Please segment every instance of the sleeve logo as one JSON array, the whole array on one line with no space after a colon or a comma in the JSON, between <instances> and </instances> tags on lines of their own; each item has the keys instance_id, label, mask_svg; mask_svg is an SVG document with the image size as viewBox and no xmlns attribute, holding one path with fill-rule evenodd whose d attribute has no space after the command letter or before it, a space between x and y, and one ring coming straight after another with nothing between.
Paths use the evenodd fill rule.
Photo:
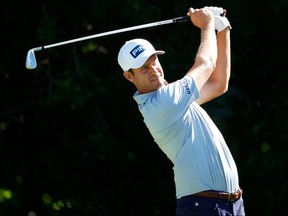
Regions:
<instances>
[{"instance_id":1,"label":"sleeve logo","mask_svg":"<svg viewBox=\"0 0 288 216\"><path fill-rule=\"evenodd\" d=\"M191 90L190 89L187 82L185 81L187 80L182 79L181 81L183 85L183 86L188 94L191 94Z\"/></svg>"}]
</instances>

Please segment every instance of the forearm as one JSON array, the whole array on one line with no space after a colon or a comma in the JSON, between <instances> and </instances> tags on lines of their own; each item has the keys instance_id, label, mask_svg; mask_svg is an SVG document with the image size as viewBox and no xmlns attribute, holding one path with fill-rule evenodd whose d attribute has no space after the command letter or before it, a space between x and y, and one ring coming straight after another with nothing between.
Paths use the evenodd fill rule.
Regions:
<instances>
[{"instance_id":1,"label":"forearm","mask_svg":"<svg viewBox=\"0 0 288 216\"><path fill-rule=\"evenodd\" d=\"M213 23L208 24L205 28L201 29L201 35L200 44L196 55L195 60L193 67L189 70L187 74L192 76L196 80L196 84L198 89L201 89L202 87L207 81L211 74L215 68L217 56L217 45L214 27Z\"/></svg>"},{"instance_id":2,"label":"forearm","mask_svg":"<svg viewBox=\"0 0 288 216\"><path fill-rule=\"evenodd\" d=\"M230 64L231 59L230 42L230 32L229 28L227 28L222 31L218 33L217 34L217 56L216 67L214 71L213 71L208 80L203 86L200 90L200 96L198 100L197 101L198 104L203 104L225 93L228 89L228 85L230 77L231 63Z\"/></svg>"},{"instance_id":3,"label":"forearm","mask_svg":"<svg viewBox=\"0 0 288 216\"><path fill-rule=\"evenodd\" d=\"M231 69L231 57L230 36L230 30L231 29L227 28L222 31L218 33L217 34L217 42L218 52L217 56L216 67L209 79L209 82L217 82L218 84L218 88L217 93L218 91L220 95L228 90L228 85L230 77Z\"/></svg>"},{"instance_id":4,"label":"forearm","mask_svg":"<svg viewBox=\"0 0 288 216\"><path fill-rule=\"evenodd\" d=\"M216 64L217 54L216 38L215 35L214 27L213 23L210 23L206 28L201 30L201 39L199 48L195 58L195 63L202 63L206 61L208 61L211 66L212 64L213 70Z\"/></svg>"}]
</instances>

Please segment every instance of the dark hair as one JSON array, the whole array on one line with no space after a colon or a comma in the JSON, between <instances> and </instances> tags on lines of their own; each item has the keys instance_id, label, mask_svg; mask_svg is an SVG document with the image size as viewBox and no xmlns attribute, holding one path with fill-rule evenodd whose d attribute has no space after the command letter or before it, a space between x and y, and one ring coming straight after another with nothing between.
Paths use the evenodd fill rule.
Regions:
<instances>
[{"instance_id":1,"label":"dark hair","mask_svg":"<svg viewBox=\"0 0 288 216\"><path fill-rule=\"evenodd\" d=\"M134 75L134 73L133 69L129 69L128 71L133 75Z\"/></svg>"}]
</instances>

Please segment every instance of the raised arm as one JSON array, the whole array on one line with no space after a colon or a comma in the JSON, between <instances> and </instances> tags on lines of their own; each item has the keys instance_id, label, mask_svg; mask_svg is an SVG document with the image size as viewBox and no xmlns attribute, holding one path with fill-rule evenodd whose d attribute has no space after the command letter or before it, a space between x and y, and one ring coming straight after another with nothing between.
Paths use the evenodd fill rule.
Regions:
<instances>
[{"instance_id":1,"label":"raised arm","mask_svg":"<svg viewBox=\"0 0 288 216\"><path fill-rule=\"evenodd\" d=\"M215 20L216 26L216 30L218 27L217 40L217 48L218 52L217 56L216 67L206 83L200 90L200 96L196 103L202 104L211 100L225 93L228 89L229 80L230 78L231 64L230 31L231 27L226 17L222 17L216 16ZM219 22L220 19L220 25L217 21Z\"/></svg>"},{"instance_id":2,"label":"raised arm","mask_svg":"<svg viewBox=\"0 0 288 216\"><path fill-rule=\"evenodd\" d=\"M196 26L200 28L201 32L200 44L196 55L194 64L191 68L187 73L187 75L192 76L194 80L199 91L201 91L202 88L207 81L211 74L215 69L217 54L217 50L215 30L214 18L212 13L206 9L196 9L190 8L188 14L191 18L192 23Z\"/></svg>"}]
</instances>

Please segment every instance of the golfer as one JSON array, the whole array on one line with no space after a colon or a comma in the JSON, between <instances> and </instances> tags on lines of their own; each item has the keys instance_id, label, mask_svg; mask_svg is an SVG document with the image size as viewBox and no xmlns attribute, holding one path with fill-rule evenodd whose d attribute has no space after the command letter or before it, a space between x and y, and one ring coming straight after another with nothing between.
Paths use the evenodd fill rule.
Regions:
<instances>
[{"instance_id":1,"label":"golfer","mask_svg":"<svg viewBox=\"0 0 288 216\"><path fill-rule=\"evenodd\" d=\"M201 105L225 93L228 89L228 83L230 76L230 24L226 16L220 16L224 10L219 7L206 7L199 9L189 8L187 15L191 17L191 22L201 30L199 47L192 66L183 78L168 84L164 77L164 73L158 58L164 51L154 49L151 43L144 39L137 38L126 42L121 48L118 54L118 62L123 70L123 76L136 86L137 90L134 96L145 123L154 139L161 149L173 163L173 168L177 202L176 215L181 216L200 215L204 216L217 215L233 215L241 216L245 215L241 189L239 183L237 167L229 149L221 133Z\"/></svg>"}]
</instances>

